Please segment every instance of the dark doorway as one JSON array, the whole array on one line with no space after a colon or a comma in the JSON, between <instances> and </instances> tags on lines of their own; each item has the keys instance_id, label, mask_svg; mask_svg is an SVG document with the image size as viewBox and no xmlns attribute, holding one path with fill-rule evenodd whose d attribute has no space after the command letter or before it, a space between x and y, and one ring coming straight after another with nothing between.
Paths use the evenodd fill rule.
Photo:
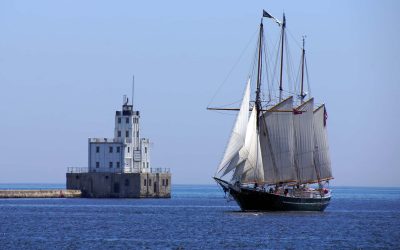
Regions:
<instances>
[{"instance_id":1,"label":"dark doorway","mask_svg":"<svg viewBox=\"0 0 400 250\"><path fill-rule=\"evenodd\" d=\"M114 183L114 193L119 193L120 191L120 187L119 183Z\"/></svg>"},{"instance_id":2,"label":"dark doorway","mask_svg":"<svg viewBox=\"0 0 400 250\"><path fill-rule=\"evenodd\" d=\"M157 182L154 182L154 193L158 192L157 191Z\"/></svg>"}]
</instances>

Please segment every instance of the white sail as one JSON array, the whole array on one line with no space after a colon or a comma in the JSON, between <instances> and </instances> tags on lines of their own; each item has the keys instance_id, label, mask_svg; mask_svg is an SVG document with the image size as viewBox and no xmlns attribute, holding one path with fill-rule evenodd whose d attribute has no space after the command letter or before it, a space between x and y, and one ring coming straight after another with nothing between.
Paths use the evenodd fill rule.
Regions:
<instances>
[{"instance_id":1,"label":"white sail","mask_svg":"<svg viewBox=\"0 0 400 250\"><path fill-rule=\"evenodd\" d=\"M241 182L244 183L248 183L255 182L260 183L264 182L264 175L262 159L261 151L260 142L258 134L257 134L252 142L248 156L248 157L244 163L242 176L241 178Z\"/></svg>"},{"instance_id":2,"label":"white sail","mask_svg":"<svg viewBox=\"0 0 400 250\"><path fill-rule=\"evenodd\" d=\"M238 169L234 176L237 176L239 171L242 171L241 176L241 183L256 182L263 182L263 177L264 179L262 160L260 146L259 135L257 129L257 109L258 108L254 107L251 114L248 124L246 134L245 143L243 147L239 153L239 166L241 166L244 160L243 168Z\"/></svg>"},{"instance_id":3,"label":"white sail","mask_svg":"<svg viewBox=\"0 0 400 250\"><path fill-rule=\"evenodd\" d=\"M243 172L244 160L240 158L239 153L239 151L234 157L227 168L224 171L222 175L223 176L224 176L228 173L234 169L233 176L232 174L231 181L233 183L241 180L241 176Z\"/></svg>"},{"instance_id":4,"label":"white sail","mask_svg":"<svg viewBox=\"0 0 400 250\"><path fill-rule=\"evenodd\" d=\"M314 111L314 160L317 171L321 180L330 179L332 178L331 163L330 159L328 142L326 124L326 114L325 105L323 105Z\"/></svg>"},{"instance_id":5,"label":"white sail","mask_svg":"<svg viewBox=\"0 0 400 250\"><path fill-rule=\"evenodd\" d=\"M264 113L260 119L260 140L263 164L264 178L266 183L274 183L296 181L297 179L297 175L294 163L294 140L293 117L292 108L293 110L293 98L289 97Z\"/></svg>"},{"instance_id":6,"label":"white sail","mask_svg":"<svg viewBox=\"0 0 400 250\"><path fill-rule=\"evenodd\" d=\"M236 167L236 164L229 164L237 154L244 144L247 125L249 117L249 112L250 90L250 79L249 79L246 86L239 113L238 114L229 140L223 157L221 162L218 167L217 171L215 175L216 177L225 167L232 168L228 171L224 171L224 174Z\"/></svg>"},{"instance_id":7,"label":"white sail","mask_svg":"<svg viewBox=\"0 0 400 250\"><path fill-rule=\"evenodd\" d=\"M245 164L250 152L251 145L254 135L257 131L253 131L256 130L256 107L254 107L250 116L247 126L246 132L245 141L243 146L235 156L230 163L228 167L225 171L223 175L227 174L229 171L235 168L235 171L232 178L233 181L241 180L244 172L249 171L249 166L247 163L247 168L245 168Z\"/></svg>"},{"instance_id":8,"label":"white sail","mask_svg":"<svg viewBox=\"0 0 400 250\"><path fill-rule=\"evenodd\" d=\"M313 99L311 99L301 105L296 109L299 112L295 112L293 116L294 131L295 141L295 165L298 172L298 180L302 183L306 183L313 182L317 181L317 177L316 170L314 164L314 145L313 108L314 103Z\"/></svg>"}]
</instances>

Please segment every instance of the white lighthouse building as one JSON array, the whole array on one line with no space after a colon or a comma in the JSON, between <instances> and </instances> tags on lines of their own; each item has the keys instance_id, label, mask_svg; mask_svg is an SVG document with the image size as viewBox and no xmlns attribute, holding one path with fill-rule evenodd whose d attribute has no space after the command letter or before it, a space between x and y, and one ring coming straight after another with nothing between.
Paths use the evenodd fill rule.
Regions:
<instances>
[{"instance_id":1,"label":"white lighthouse building","mask_svg":"<svg viewBox=\"0 0 400 250\"><path fill-rule=\"evenodd\" d=\"M140 137L140 112L133 110L133 105L128 105L128 98L124 95L122 110L115 113L115 121L114 138L88 138L88 172L117 173L151 173L149 139Z\"/></svg>"},{"instance_id":2,"label":"white lighthouse building","mask_svg":"<svg viewBox=\"0 0 400 250\"><path fill-rule=\"evenodd\" d=\"M140 127L140 112L133 109L133 101L129 105L128 98L124 96L121 110L116 111L115 115L114 138L88 138L88 168L76 167L68 167L66 175L66 188L72 190L81 190L81 197L92 198L171 198L171 174L169 168L152 168L150 162L150 141L146 138L141 138ZM134 89L132 87L132 98Z\"/></svg>"}]
</instances>

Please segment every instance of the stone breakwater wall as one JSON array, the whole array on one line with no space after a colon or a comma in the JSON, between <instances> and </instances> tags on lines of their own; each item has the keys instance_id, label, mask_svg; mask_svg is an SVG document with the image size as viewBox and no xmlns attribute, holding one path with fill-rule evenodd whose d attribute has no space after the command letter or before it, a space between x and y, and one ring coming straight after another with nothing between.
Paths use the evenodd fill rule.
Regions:
<instances>
[{"instance_id":1,"label":"stone breakwater wall","mask_svg":"<svg viewBox=\"0 0 400 250\"><path fill-rule=\"evenodd\" d=\"M81 191L79 190L0 190L0 198L77 198L81 197Z\"/></svg>"}]
</instances>

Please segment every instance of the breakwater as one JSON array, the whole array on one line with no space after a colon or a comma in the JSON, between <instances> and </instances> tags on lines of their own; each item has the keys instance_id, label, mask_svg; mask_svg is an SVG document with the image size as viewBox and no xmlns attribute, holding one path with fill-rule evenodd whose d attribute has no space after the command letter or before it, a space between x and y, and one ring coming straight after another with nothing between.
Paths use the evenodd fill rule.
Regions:
<instances>
[{"instance_id":1,"label":"breakwater","mask_svg":"<svg viewBox=\"0 0 400 250\"><path fill-rule=\"evenodd\" d=\"M62 190L58 189L60 190L0 190L0 198L77 198L81 197L81 191L79 190Z\"/></svg>"}]
</instances>

